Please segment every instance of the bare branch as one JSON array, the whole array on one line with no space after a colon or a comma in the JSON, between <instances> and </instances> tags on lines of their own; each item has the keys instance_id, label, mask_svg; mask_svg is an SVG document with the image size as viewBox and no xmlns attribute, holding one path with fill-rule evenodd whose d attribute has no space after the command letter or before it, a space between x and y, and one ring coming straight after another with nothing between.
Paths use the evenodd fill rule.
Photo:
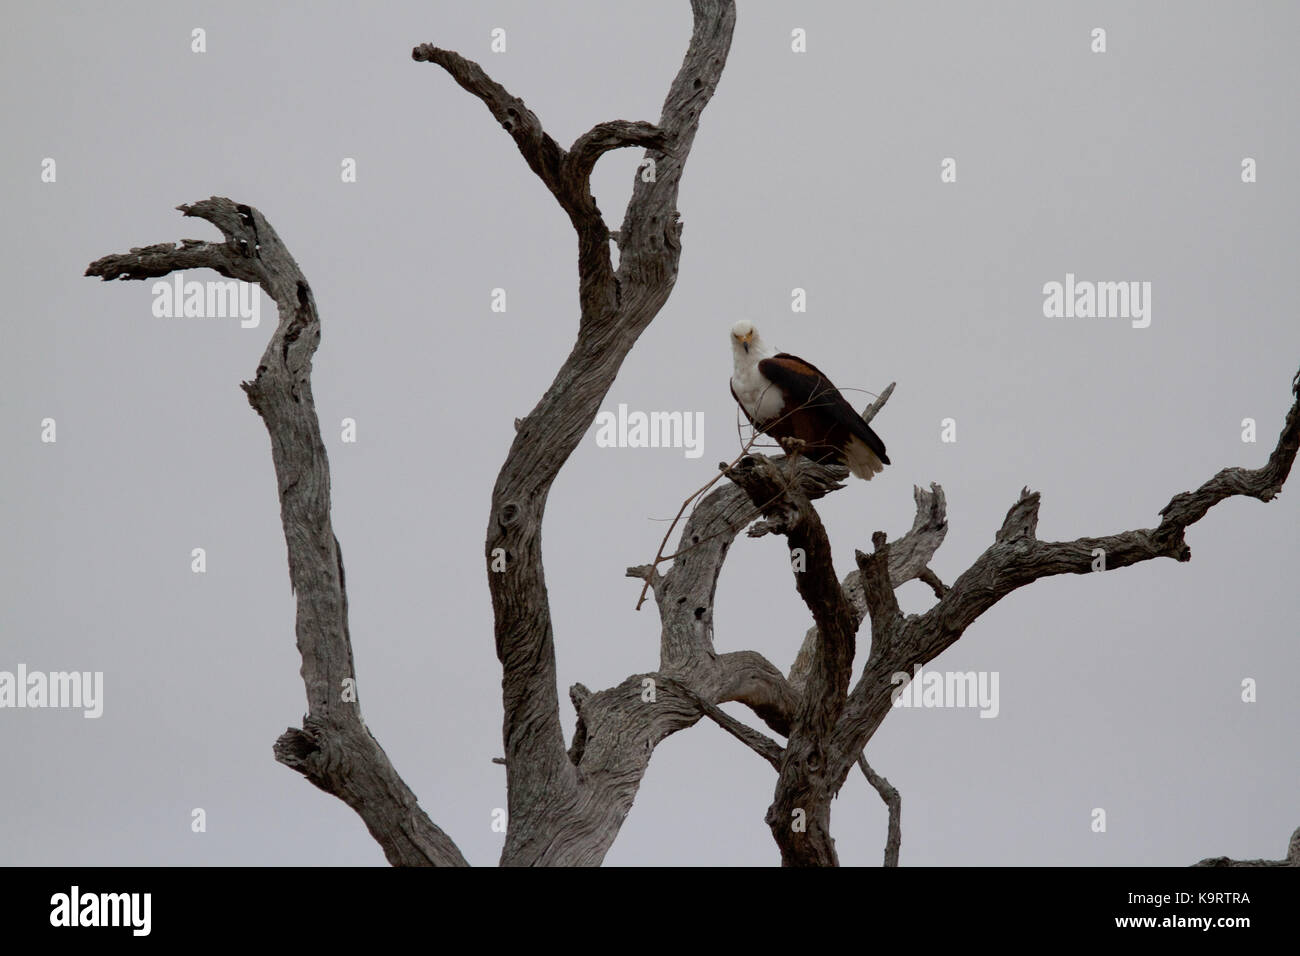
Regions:
<instances>
[{"instance_id":1,"label":"bare branch","mask_svg":"<svg viewBox=\"0 0 1300 956\"><path fill-rule=\"evenodd\" d=\"M945 539L948 528L946 509L946 496L941 486L932 482L928 492L916 487L912 488L916 512L910 530L890 544L889 555L889 577L892 587L896 589L906 582L920 577Z\"/></svg>"},{"instance_id":2,"label":"bare branch","mask_svg":"<svg viewBox=\"0 0 1300 956\"><path fill-rule=\"evenodd\" d=\"M569 175L575 182L587 182L597 160L605 153L614 149L632 147L641 147L661 150L667 147L668 141L664 131L650 123L616 120L599 124L578 138L569 149L567 158Z\"/></svg>"},{"instance_id":3,"label":"bare branch","mask_svg":"<svg viewBox=\"0 0 1300 956\"><path fill-rule=\"evenodd\" d=\"M1236 494L1268 501L1278 494L1300 447L1300 373L1291 382L1295 399L1270 460L1260 469L1225 468L1195 492L1176 495L1163 511L1158 528L1066 542L1040 542L1036 535L1040 496L1025 489L1010 508L989 549L950 587L945 587L928 565L946 530L940 489L935 485L931 513L939 520L926 521L923 495L918 489L917 547L887 547L883 533L874 535L876 554L859 556L858 587L872 620L872 653L829 738L819 736L828 765L812 765L805 783L791 782L789 790L808 798L802 805L817 808L821 793L836 790L874 732L890 711L893 673L910 673L914 665L927 663L952 644L977 617L1008 593L1043 576L1123 567L1158 556L1187 561L1191 554L1183 538L1186 527L1206 514L1215 503ZM824 643L820 627L810 630L789 681L798 695L806 680L801 715L810 698L826 696L819 656ZM903 619L893 596L895 557L900 571L929 583L940 600L925 614ZM836 859L828 834L812 852L806 844L790 852L791 841L781 833L775 802L768 818L786 862L834 864ZM813 510L788 495L780 507L762 509L766 520L759 530L788 534L808 521L805 511ZM797 719L783 767L787 770L802 747ZM841 603L822 587L820 617L831 617ZM818 619L819 614L800 575L799 590ZM778 790L778 802L787 782L784 772ZM860 620L859 602L851 599L851 605ZM810 815L810 831L820 823ZM842 591L852 594L848 578Z\"/></svg>"},{"instance_id":4,"label":"bare branch","mask_svg":"<svg viewBox=\"0 0 1300 956\"><path fill-rule=\"evenodd\" d=\"M916 509L911 529L889 546L888 562L890 583L895 589L910 580L922 577L934 555L945 539L948 528L946 509L946 497L941 486L932 483L930 492L914 487L913 492ZM818 630L815 626L806 632L803 643L791 667L789 680L797 692L803 687L811 661ZM852 606L856 619L860 622L867 613L867 604L861 570L854 570L843 578L842 586ZM881 398L887 398L888 388Z\"/></svg>"},{"instance_id":5,"label":"bare branch","mask_svg":"<svg viewBox=\"0 0 1300 956\"><path fill-rule=\"evenodd\" d=\"M580 300L584 318L617 309L619 293L616 286L608 242L609 231L590 191L589 177L597 157L612 148L642 144L664 144L662 132L647 123L632 123L620 120L600 124L574 142L576 153L566 152L544 129L539 119L525 104L489 76L479 64L456 53L423 43L412 51L412 59L441 65L462 87L482 100L497 121L509 132L528 165L546 185L569 216L579 239Z\"/></svg>"},{"instance_id":6,"label":"bare branch","mask_svg":"<svg viewBox=\"0 0 1300 956\"><path fill-rule=\"evenodd\" d=\"M1195 867L1300 867L1300 828L1296 828L1291 837L1285 857L1280 860L1257 859L1253 860L1237 860L1226 857L1208 858L1191 865Z\"/></svg>"},{"instance_id":7,"label":"bare branch","mask_svg":"<svg viewBox=\"0 0 1300 956\"><path fill-rule=\"evenodd\" d=\"M746 705L775 732L788 736L798 701L793 689L779 669L756 651L742 650L716 656L716 668L720 675L716 698L717 702L735 701Z\"/></svg>"},{"instance_id":8,"label":"bare branch","mask_svg":"<svg viewBox=\"0 0 1300 956\"><path fill-rule=\"evenodd\" d=\"M745 651L690 660L684 669L631 676L618 686L587 695L575 685L574 701L580 720L573 747L579 756L576 765L585 785L570 798L548 800L562 854L551 850L549 863L568 865L598 864L630 808L656 745L671 734L690 727L707 715L770 761L780 748L774 742L713 706L728 700L743 700L761 714L766 703L775 712L791 712L794 706L780 672L755 651ZM575 839L572 828L591 833L594 839Z\"/></svg>"},{"instance_id":9,"label":"bare branch","mask_svg":"<svg viewBox=\"0 0 1300 956\"><path fill-rule=\"evenodd\" d=\"M1267 502L1277 495L1289 474L1300 446L1300 373L1291 384L1294 400L1268 463L1257 469L1225 468L1194 492L1176 494L1162 512L1159 527L1064 542L1041 542L1036 536L1040 495L1025 488L1009 510L991 545L951 586L928 612L907 619L889 653L873 654L852 693L834 735L835 773L841 781L890 709L891 674L911 672L915 664L927 664L958 639L978 617L1011 592L1041 578L1061 574L1088 574L1117 569L1160 557L1189 561L1191 552L1184 539L1186 528L1204 516L1214 504L1238 494Z\"/></svg>"},{"instance_id":10,"label":"bare branch","mask_svg":"<svg viewBox=\"0 0 1300 956\"><path fill-rule=\"evenodd\" d=\"M1066 542L1039 542L1035 536L1040 495L1026 490L1008 513L994 543L950 589L919 626L930 631L936 641L950 644L982 613L1013 590L1040 578L1064 573L1091 574L1099 559L1104 560L1103 570L1114 570L1161 556L1181 561L1190 560L1191 552L1184 539L1185 529L1206 515L1212 506L1232 496L1247 496L1267 503L1280 492L1300 448L1300 394L1296 397L1268 462L1261 469L1225 468L1193 492L1176 494L1161 511L1162 521L1155 529L1140 529L1097 538L1082 538Z\"/></svg>"},{"instance_id":11,"label":"bare branch","mask_svg":"<svg viewBox=\"0 0 1300 956\"><path fill-rule=\"evenodd\" d=\"M584 684L576 683L570 686L569 697L577 715L573 741L568 752L569 761L575 766L580 765L588 736L588 732L583 715L583 709L586 702L591 696L591 692ZM504 757L501 762L505 763Z\"/></svg>"},{"instance_id":12,"label":"bare branch","mask_svg":"<svg viewBox=\"0 0 1300 956\"><path fill-rule=\"evenodd\" d=\"M243 262L245 254L234 250L229 243L214 243L185 239L176 244L166 243L131 249L128 253L106 256L90 264L84 274L88 276L99 276L105 281L116 279L127 280L140 280L166 275L174 271L210 268L227 277L247 281L259 281L255 263Z\"/></svg>"},{"instance_id":13,"label":"bare branch","mask_svg":"<svg viewBox=\"0 0 1300 956\"><path fill-rule=\"evenodd\" d=\"M824 775L826 744L843 708L855 651L855 634L858 623L836 575L826 532L810 500L767 458L755 455L745 457L726 473L762 512L766 526L786 535L792 555L801 555L803 568L796 571L796 588L812 613L819 630L806 687L799 702L780 771L775 797L766 817L786 865L836 865L838 860L829 828L830 803L836 789Z\"/></svg>"},{"instance_id":14,"label":"bare branch","mask_svg":"<svg viewBox=\"0 0 1300 956\"><path fill-rule=\"evenodd\" d=\"M631 574L634 569L629 569L629 576L642 577L645 582L636 605L636 610L640 610L645 600L648 591L655 586L655 582L658 578L658 564L676 555L665 555L664 552L673 531L692 502L696 501L702 494L719 481L722 475L720 474L713 477L705 484L691 493L688 497L684 499L663 537L652 563L648 565L640 566L635 570L648 569L646 573ZM726 465L720 465L720 469L725 470ZM725 533L725 529L716 533ZM698 544L698 535L694 542Z\"/></svg>"},{"instance_id":15,"label":"bare branch","mask_svg":"<svg viewBox=\"0 0 1300 956\"><path fill-rule=\"evenodd\" d=\"M662 683L673 688L695 702L702 712L729 733L765 759L779 772L784 750L774 741L727 714L718 707L694 692L682 682L667 678L662 678Z\"/></svg>"},{"instance_id":16,"label":"bare branch","mask_svg":"<svg viewBox=\"0 0 1300 956\"><path fill-rule=\"evenodd\" d=\"M363 721L354 688L355 675L347 615L347 597L340 546L332 530L329 470L311 390L310 367L320 336L320 323L310 286L276 232L257 209L219 196L179 208L184 214L208 220L226 236L222 244L185 240L176 245L159 244L96 260L85 273L108 279L145 279L180 269L207 267L230 277L259 283L277 305L280 319L252 380L241 385L270 434L289 561L290 581L297 600L296 632L309 710L301 729L289 728L274 744L276 759L354 808L394 865L467 865L451 839L429 819Z\"/></svg>"},{"instance_id":17,"label":"bare branch","mask_svg":"<svg viewBox=\"0 0 1300 956\"><path fill-rule=\"evenodd\" d=\"M528 165L557 196L561 191L561 171L565 154L557 142L546 133L539 118L525 105L523 100L513 95L487 74L479 64L453 51L439 48L431 44L421 44L412 49L412 59L418 62L430 62L442 67L460 86L483 102L497 121L510 134Z\"/></svg>"},{"instance_id":18,"label":"bare branch","mask_svg":"<svg viewBox=\"0 0 1300 956\"><path fill-rule=\"evenodd\" d=\"M885 778L874 771L868 763L864 752L858 756L858 766L870 784L882 798L888 809L888 832L883 865L887 867L897 867L901 842L901 795Z\"/></svg>"},{"instance_id":19,"label":"bare branch","mask_svg":"<svg viewBox=\"0 0 1300 956\"><path fill-rule=\"evenodd\" d=\"M524 158L564 207L577 231L580 315L577 342L536 407L516 424L516 435L494 486L485 550L498 656L502 663L509 825L501 862L514 865L598 864L623 821L655 742L700 718L700 708L676 695L662 695L656 707L642 707L634 677L609 691L591 695L581 706L582 731L566 749L559 717L553 630L543 571L540 535L549 488L595 417L626 355L669 297L676 277L680 250L677 199L681 176L702 112L718 83L729 49L736 10L731 0L693 0L694 23L690 46L669 91L658 126L620 121L597 124L566 152L544 130L536 115L469 59L428 44L414 48L412 58L441 66L465 89L480 99L511 135ZM588 178L595 160L608 149L631 145L650 147L657 175L636 177L622 229L619 271L611 270L610 232L591 196ZM610 751L610 743L637 738L644 746Z\"/></svg>"},{"instance_id":20,"label":"bare branch","mask_svg":"<svg viewBox=\"0 0 1300 956\"><path fill-rule=\"evenodd\" d=\"M892 394L896 386L896 382L891 382L877 398L863 412L861 417L869 424L876 416L884 406Z\"/></svg>"},{"instance_id":21,"label":"bare branch","mask_svg":"<svg viewBox=\"0 0 1300 956\"><path fill-rule=\"evenodd\" d=\"M936 598L942 598L948 589L933 571L928 566L917 575L917 579L930 586L935 594Z\"/></svg>"},{"instance_id":22,"label":"bare branch","mask_svg":"<svg viewBox=\"0 0 1300 956\"><path fill-rule=\"evenodd\" d=\"M872 655L885 654L896 639L904 620L895 595L889 567L890 549L884 533L878 531L873 534L874 552L870 555L856 550L855 557L860 573L863 591L871 624Z\"/></svg>"},{"instance_id":23,"label":"bare branch","mask_svg":"<svg viewBox=\"0 0 1300 956\"><path fill-rule=\"evenodd\" d=\"M620 259L618 281L634 297L658 297L657 289L666 283L669 288L675 281L682 226L675 206L681 178L698 129L700 116L716 90L729 51L736 14L733 0L691 0L693 15L692 41L666 97L658 125L665 137L666 147L649 149L647 158L656 163L654 179L637 175L619 235Z\"/></svg>"},{"instance_id":24,"label":"bare branch","mask_svg":"<svg viewBox=\"0 0 1300 956\"><path fill-rule=\"evenodd\" d=\"M662 577L656 568L652 565L640 565L638 566L628 567L625 572L625 576L641 579L646 582L647 587L652 590L656 589L662 581Z\"/></svg>"}]
</instances>

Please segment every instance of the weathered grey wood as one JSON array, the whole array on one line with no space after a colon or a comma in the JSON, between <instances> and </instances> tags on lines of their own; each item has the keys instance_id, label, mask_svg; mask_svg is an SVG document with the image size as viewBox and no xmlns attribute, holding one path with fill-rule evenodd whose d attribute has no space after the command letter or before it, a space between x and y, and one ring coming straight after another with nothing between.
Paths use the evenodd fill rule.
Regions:
<instances>
[{"instance_id":1,"label":"weathered grey wood","mask_svg":"<svg viewBox=\"0 0 1300 956\"><path fill-rule=\"evenodd\" d=\"M566 749L559 717L553 634L542 561L541 530L547 497L553 481L589 427L628 352L668 298L677 277L681 227L676 206L680 182L702 112L718 84L729 50L736 11L731 0L693 0L694 28L685 59L670 87L658 125L620 120L598 124L565 151L545 130L536 115L473 62L427 43L413 49L413 60L435 63L483 103L510 134L523 157L568 214L577 234L580 314L575 346L535 408L516 423L516 434L494 487L484 555L494 612L497 653L503 668L504 732L509 823L501 860L504 865L599 864L621 825L654 743L665 734L700 719L701 711L688 694L664 692L653 707L642 703L640 681L587 697L580 711L583 740ZM656 167L653 182L638 174L618 237L620 253L617 271L611 266L610 232L590 192L589 175L596 160L608 149L645 146ZM641 717L635 728L623 726L618 738L628 745L617 752L608 749L607 721L627 722L625 706ZM713 689L692 684L690 692L711 704ZM492 571L493 558L505 558L505 571Z\"/></svg>"},{"instance_id":2,"label":"weathered grey wood","mask_svg":"<svg viewBox=\"0 0 1300 956\"><path fill-rule=\"evenodd\" d=\"M1292 381L1293 403L1269 461L1259 469L1225 468L1193 492L1179 493L1162 511L1158 527L1066 542L1040 542L1036 536L1039 495L1025 490L1009 510L990 547L948 588L928 567L947 529L942 492L936 485L929 497L917 489L917 515L910 533L891 546L881 531L873 534L873 554L857 553L858 571L838 586L831 585L829 545L811 502L774 462L754 454L727 473L764 515L749 534L784 534L792 547L806 548L809 569L796 575L796 586L816 621L791 672L789 687L798 704L768 820L786 865L834 865L837 860L827 824L829 803L892 707L893 675L928 662L957 640L979 616L1012 591L1043 577L1064 573L1091 574L1099 550L1104 552L1107 571L1159 557L1190 560L1185 530L1223 499L1240 494L1268 502L1280 492L1300 447L1300 372ZM871 623L872 646L861 676L846 700L839 699L846 649L852 664L853 634L865 609ZM926 614L902 617L893 590L910 577L928 582L939 600ZM787 815L797 809L806 815L806 832L790 833ZM873 416L889 391L869 411Z\"/></svg>"},{"instance_id":3,"label":"weathered grey wood","mask_svg":"<svg viewBox=\"0 0 1300 956\"><path fill-rule=\"evenodd\" d=\"M699 709L721 727L765 759L775 769L779 770L784 750L774 741L727 714L710 701L699 696L687 685L673 678L665 676L660 681L695 702Z\"/></svg>"},{"instance_id":4,"label":"weathered grey wood","mask_svg":"<svg viewBox=\"0 0 1300 956\"><path fill-rule=\"evenodd\" d=\"M877 792L885 803L888 811L887 838L883 866L897 868L901 843L901 795L884 777L873 770L866 759L865 754L860 754L857 761L860 769L870 784Z\"/></svg>"},{"instance_id":5,"label":"weathered grey wood","mask_svg":"<svg viewBox=\"0 0 1300 956\"><path fill-rule=\"evenodd\" d=\"M362 720L359 699L344 699L344 681L355 677L347 616L347 599L340 546L332 530L329 470L311 390L311 361L320 339L320 323L310 286L272 226L256 208L217 197L177 208L216 226L226 236L223 243L183 240L178 244L158 244L95 260L85 274L110 279L146 279L179 270L210 268L227 277L257 283L276 302L279 320L251 382L241 383L249 402L262 418L270 436L292 587L297 599L296 633L308 706L302 729L288 729L273 746L276 759L354 808L394 865L466 865L463 857L449 837L429 819Z\"/></svg>"},{"instance_id":6,"label":"weathered grey wood","mask_svg":"<svg viewBox=\"0 0 1300 956\"><path fill-rule=\"evenodd\" d=\"M895 589L910 580L937 579L929 569L928 564L945 539L948 528L946 509L946 497L941 486L932 483L930 492L914 487L913 492L916 510L911 529L889 547L889 577ZM789 680L796 693L802 688L817 636L816 626L808 630L790 671ZM861 570L854 570L844 577L842 584L859 624L868 611Z\"/></svg>"},{"instance_id":7,"label":"weathered grey wood","mask_svg":"<svg viewBox=\"0 0 1300 956\"><path fill-rule=\"evenodd\" d=\"M1092 571L1096 548L1104 549L1107 571L1160 557L1188 561L1191 555L1184 536L1187 528L1225 498L1239 494L1268 502L1280 492L1300 447L1300 373L1292 383L1294 400L1269 461L1260 469L1225 468L1194 492L1177 494L1161 512L1162 520L1158 527L1066 542L1042 542L1035 537L1040 496L1025 490L1010 509L991 546L943 594L939 601L925 614L908 617L898 629L897 638L871 656L851 694L830 742L835 777L842 780L891 708L892 674L912 672L914 665L928 663L958 639L979 616L1012 591L1041 578L1058 574L1105 573ZM885 613L887 627L893 627L892 615Z\"/></svg>"},{"instance_id":8,"label":"weathered grey wood","mask_svg":"<svg viewBox=\"0 0 1300 956\"><path fill-rule=\"evenodd\" d=\"M838 786L828 776L824 744L840 717L850 682L858 623L833 567L829 540L811 501L782 469L764 456L747 456L725 474L746 493L764 517L757 527L758 533L776 533L786 536L793 560L797 552L803 568L795 572L796 588L812 613L819 632L802 694L800 694L779 773L775 797L765 817L787 865L838 865L838 859L830 832L830 805Z\"/></svg>"},{"instance_id":9,"label":"weathered grey wood","mask_svg":"<svg viewBox=\"0 0 1300 956\"><path fill-rule=\"evenodd\" d=\"M1285 857L1279 860L1256 859L1252 860L1237 860L1226 857L1207 858L1191 865L1195 867L1300 867L1300 828L1296 828L1290 839Z\"/></svg>"},{"instance_id":10,"label":"weathered grey wood","mask_svg":"<svg viewBox=\"0 0 1300 956\"><path fill-rule=\"evenodd\" d=\"M925 614L908 617L889 653L873 654L851 694L833 742L838 774L846 774L890 709L891 674L911 671L915 664L926 664L961 637L967 627L1006 595L1040 578L1055 575L1105 573L1092 571L1096 548L1104 551L1106 572L1163 556L1186 562L1192 554L1185 540L1185 530L1205 515L1213 505L1237 494L1268 502L1278 495L1293 465L1300 443L1300 372L1292 383L1293 402L1267 464L1257 469L1225 468L1193 492L1178 493L1161 511L1162 520L1157 527L1064 542L1042 542L1035 537L1040 496L1025 489L1007 514L993 544L946 590L942 598Z\"/></svg>"}]
</instances>

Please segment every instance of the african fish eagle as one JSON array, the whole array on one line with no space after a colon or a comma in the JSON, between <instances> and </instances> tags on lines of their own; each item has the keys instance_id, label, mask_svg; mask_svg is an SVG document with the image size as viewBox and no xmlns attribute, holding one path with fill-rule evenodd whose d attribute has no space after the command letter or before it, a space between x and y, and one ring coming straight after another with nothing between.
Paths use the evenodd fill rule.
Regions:
<instances>
[{"instance_id":1,"label":"african fish eagle","mask_svg":"<svg viewBox=\"0 0 1300 956\"><path fill-rule=\"evenodd\" d=\"M852 474L868 481L890 463L883 442L822 372L801 358L767 347L750 321L741 320L730 329L735 369L730 381L732 395L756 429L776 439L795 438L806 443L801 453L814 460L846 464Z\"/></svg>"}]
</instances>

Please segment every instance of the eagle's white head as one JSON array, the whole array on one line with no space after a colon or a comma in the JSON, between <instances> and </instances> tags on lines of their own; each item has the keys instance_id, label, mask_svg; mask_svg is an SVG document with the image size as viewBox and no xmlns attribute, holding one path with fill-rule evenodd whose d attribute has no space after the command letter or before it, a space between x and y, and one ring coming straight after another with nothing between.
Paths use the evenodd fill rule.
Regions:
<instances>
[{"instance_id":1,"label":"eagle's white head","mask_svg":"<svg viewBox=\"0 0 1300 956\"><path fill-rule=\"evenodd\" d=\"M731 330L731 341L737 367L754 365L761 359L775 354L765 343L750 320L740 320L734 324Z\"/></svg>"}]
</instances>

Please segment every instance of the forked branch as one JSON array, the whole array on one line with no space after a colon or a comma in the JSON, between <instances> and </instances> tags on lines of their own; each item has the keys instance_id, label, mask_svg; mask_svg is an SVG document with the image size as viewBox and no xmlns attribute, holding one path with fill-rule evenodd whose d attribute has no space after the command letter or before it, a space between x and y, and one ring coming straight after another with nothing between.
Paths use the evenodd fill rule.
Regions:
<instances>
[{"instance_id":1,"label":"forked branch","mask_svg":"<svg viewBox=\"0 0 1300 956\"><path fill-rule=\"evenodd\" d=\"M393 865L467 865L452 840L430 820L362 720L355 681L341 548L332 530L329 467L312 396L311 363L320 338L320 322L309 284L276 232L258 209L217 196L178 209L215 225L226 236L223 244L193 240L142 247L94 261L85 274L110 279L146 279L185 269L210 268L227 277L258 283L276 303L280 317L251 382L241 383L250 403L262 418L270 436L292 585L297 601L296 633L309 709L301 729L290 728L274 744L276 759L351 806L360 816Z\"/></svg>"},{"instance_id":2,"label":"forked branch","mask_svg":"<svg viewBox=\"0 0 1300 956\"><path fill-rule=\"evenodd\" d=\"M694 19L691 41L656 124L619 120L597 123L566 151L546 132L537 116L474 62L428 43L414 48L413 59L441 66L460 86L481 100L513 139L522 156L566 211L577 233L580 316L575 346L532 412L517 421L515 437L494 486L485 547L485 568L492 597L497 654L502 663L509 822L501 862L513 865L599 864L625 817L654 745L667 734L692 724L704 714L692 695L712 706L730 678L711 660L703 671L670 669L688 692L659 694L653 708L640 698L640 677L581 699L581 734L566 748L559 717L553 630L544 576L540 535L549 488L593 421L626 356L667 299L677 276L681 226L676 206L681 177L703 111L717 86L729 51L736 12L732 0L692 0ZM619 267L613 270L609 230L591 194L589 179L596 160L609 150L628 146L646 148L656 175L636 177L619 234Z\"/></svg>"}]
</instances>

